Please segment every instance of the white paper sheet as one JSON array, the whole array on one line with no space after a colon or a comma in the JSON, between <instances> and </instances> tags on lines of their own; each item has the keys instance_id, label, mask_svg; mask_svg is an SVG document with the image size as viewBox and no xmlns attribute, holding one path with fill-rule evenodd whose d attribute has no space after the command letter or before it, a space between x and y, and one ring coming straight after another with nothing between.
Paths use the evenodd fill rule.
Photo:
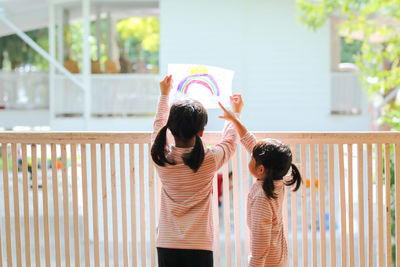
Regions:
<instances>
[{"instance_id":1,"label":"white paper sheet","mask_svg":"<svg viewBox=\"0 0 400 267\"><path fill-rule=\"evenodd\" d=\"M232 94L232 83L234 71L212 66L189 64L168 64L168 74L173 76L173 86L170 97L171 101L172 102L185 97L189 97L200 101L205 107L207 109L219 108L218 101L225 105L229 106L229 98Z\"/></svg>"}]
</instances>

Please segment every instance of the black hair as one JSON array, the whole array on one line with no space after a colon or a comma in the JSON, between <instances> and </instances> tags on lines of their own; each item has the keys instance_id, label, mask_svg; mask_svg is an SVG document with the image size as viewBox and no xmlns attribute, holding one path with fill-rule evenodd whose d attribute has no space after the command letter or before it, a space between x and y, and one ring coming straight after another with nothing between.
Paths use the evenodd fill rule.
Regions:
<instances>
[{"instance_id":1,"label":"black hair","mask_svg":"<svg viewBox=\"0 0 400 267\"><path fill-rule=\"evenodd\" d=\"M176 163L168 160L165 155L167 131L168 128L174 137L183 141L188 141L194 137L195 137L195 145L191 152L184 154L182 157L184 164L188 166L195 172L199 169L204 159L204 149L202 141L198 134L206 125L208 121L208 118L206 110L200 102L192 99L186 99L175 102L171 107L167 124L161 129L156 137L151 149L151 155L154 162L159 166L163 166L167 163L171 165Z\"/></svg>"},{"instance_id":2,"label":"black hair","mask_svg":"<svg viewBox=\"0 0 400 267\"><path fill-rule=\"evenodd\" d=\"M256 144L253 150L253 156L256 163L256 167L262 164L267 171L267 175L263 181L262 187L265 193L268 198L276 198L274 191L274 180L282 180L284 176L288 173L289 169L292 168L292 180L285 182L285 186L290 186L295 185L293 191L297 191L301 185L302 179L299 171L295 164L292 163L292 153L288 146L278 140L274 139L269 139L260 141Z\"/></svg>"}]
</instances>

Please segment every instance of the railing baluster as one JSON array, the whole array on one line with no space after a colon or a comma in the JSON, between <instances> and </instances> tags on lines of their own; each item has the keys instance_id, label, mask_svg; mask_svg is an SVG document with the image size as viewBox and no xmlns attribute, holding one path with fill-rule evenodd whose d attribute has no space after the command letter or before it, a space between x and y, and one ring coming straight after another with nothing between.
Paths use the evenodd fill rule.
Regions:
<instances>
[{"instance_id":1,"label":"railing baluster","mask_svg":"<svg viewBox=\"0 0 400 267\"><path fill-rule=\"evenodd\" d=\"M72 187L73 209L73 216L74 238L74 242L75 262L75 266L80 266L80 257L79 236L79 217L78 202L77 181L77 161L76 148L76 144L71 144L70 146L71 160L71 165L72 183Z\"/></svg>"},{"instance_id":2,"label":"railing baluster","mask_svg":"<svg viewBox=\"0 0 400 267\"><path fill-rule=\"evenodd\" d=\"M125 173L125 144L119 144L120 159L120 168L121 190L121 204L122 218L123 240L123 248L124 266L128 267L128 242L127 237L128 239L127 230L127 217L126 196L126 183L125 178L126 180Z\"/></svg>"},{"instance_id":3,"label":"railing baluster","mask_svg":"<svg viewBox=\"0 0 400 267\"><path fill-rule=\"evenodd\" d=\"M230 183L229 178L229 174L228 163L226 163L223 167L223 208L224 220L225 242L225 253L226 265L224 265L229 267L232 266L232 259L231 238L231 232L230 211L230 199L229 195L230 195L229 185Z\"/></svg>"},{"instance_id":4,"label":"railing baluster","mask_svg":"<svg viewBox=\"0 0 400 267\"><path fill-rule=\"evenodd\" d=\"M297 193L291 193L291 219L285 208L283 216L285 235L289 232L288 225L291 220L291 241L289 248L292 255L291 266L308 266L308 258L312 257L310 265L336 266L337 256L335 234L335 206L340 213L341 241L337 246L341 251L341 266L354 266L358 257L361 265L391 266L392 262L391 225L396 225L396 266L400 266L400 212L400 202L395 200L396 212L395 221L391 216L391 189L395 191L394 198L400 196L400 145L396 144L391 134L383 134L367 136L357 141L350 136L338 134L333 138L329 136L312 135L311 141L302 141L307 135L284 135L283 140L292 144L293 159L296 163L296 142L300 143L299 164L303 179L311 178L310 196L304 182L301 190L302 236L302 264L299 264L297 227L298 198ZM56 135L45 139L42 135L14 135L10 137L0 134L2 149L4 218L2 247L0 264L23 266L30 266L34 253L36 265L45 264L50 266L53 259L55 266L61 266L61 258L65 265L79 266L81 253L79 241L79 207L77 147L73 144L80 143L82 156L81 162L82 180L85 266L90 266L91 251L90 242L86 145L91 145L92 191L94 254L95 266L102 265L103 257L99 251L98 212L97 174L96 142L101 144L101 167L102 181L106 186L106 144L112 140L101 136ZM160 183L155 175L150 155L144 154L151 150L146 134L141 134L137 139L119 138L121 196L117 195L117 185L115 150L111 151L111 170L113 217L114 265L118 264L119 254L123 255L123 263L127 266L132 253L132 265L136 266L140 257L142 266L149 264L146 251L151 257L151 266L156 266L155 233L155 223L159 206ZM241 266L244 257L240 241L242 226L245 238L244 254L247 259L249 235L246 219L241 226L241 212L247 214L246 205L248 190L247 154L244 149L233 156L233 214L235 237L235 253L232 247L231 211L228 166L224 164L223 169L225 248L226 263L219 262L221 257L218 204L218 178L214 177L212 202L214 227L214 254L216 266L231 266L234 252L236 265ZM134 142L129 144L130 184L132 251L129 252L127 217L126 167L125 142ZM326 265L325 214L329 212L324 202L329 193L330 262ZM136 202L135 160L134 155L135 142L139 146L140 204ZM48 192L47 148L51 144L52 181L53 203L49 203ZM108 215L107 186L102 190L103 220L108 221ZM19 142L22 150L22 190L18 186L18 170ZM40 145L42 186L43 190L39 189L37 143ZM395 188L391 188L391 156L395 160ZM325 176L324 159L325 145L328 150L329 177ZM243 192L240 191L238 156L241 152ZM69 173L67 161L71 152L71 187L72 199L69 195ZM338 196L335 196L335 175L339 177ZM71 232L73 224L74 251L70 251ZM357 170L353 170L353 155L357 152ZM49 213L49 204L54 207L54 222ZM12 171L9 167L8 153L12 155ZM150 233L150 248L146 241L147 229ZM28 155L32 157L32 168L28 168ZM60 218L65 227L61 239ZM118 232L118 220L122 221L122 232ZM138 255L137 246L141 240L141 256ZM364 145L358 142L365 142L368 156L364 156ZM39 216L43 216L43 234L41 229ZM136 213L136 205L140 206L140 219ZM150 221L145 220L148 204ZM325 192L324 183L329 183L329 192ZM39 215L39 205L43 205L43 215ZM122 233L122 245L118 244L118 236ZM240 201L243 197L244 209L240 210ZM358 211L354 211L354 201L358 202ZM30 173L32 169L32 191L30 187ZM317 215L321 233L317 233ZM140 222L140 239L136 224ZM69 211L69 201L71 201L73 211ZM354 215L359 222L354 226ZM115 246L122 246L123 251L119 251ZM57 152L61 158L61 165L57 158ZM334 172L338 160L338 173ZM392 156L391 145L396 149ZM42 190L43 204L39 198ZM288 191L283 201L288 201ZM117 207L119 197L122 207ZM314 187L318 177L318 189ZM353 142L358 143L356 152ZM62 180L58 180L59 169ZM109 149L116 149L114 143ZM318 171L315 161L318 157ZM49 232L53 224L54 232ZM105 255L108 250L105 242ZM9 193L11 182L13 187ZM373 181L376 177L376 187ZM20 227L24 228L23 234Z\"/></svg>"},{"instance_id":5,"label":"railing baluster","mask_svg":"<svg viewBox=\"0 0 400 267\"><path fill-rule=\"evenodd\" d=\"M66 146L65 144L61 144L61 161L62 177L63 199L63 207L64 229L64 234L65 256L65 262L66 266L70 266L70 246L69 241L70 243L69 237L70 239L69 230L69 221L68 190L68 175L66 150Z\"/></svg>"},{"instance_id":6,"label":"railing baluster","mask_svg":"<svg viewBox=\"0 0 400 267\"><path fill-rule=\"evenodd\" d=\"M390 144L385 143L385 180L386 202L386 253L385 251L386 257L386 265L388 266L392 266L392 252L391 231L391 196L390 198L391 191L391 187L390 182L391 184L390 169Z\"/></svg>"},{"instance_id":7,"label":"railing baluster","mask_svg":"<svg viewBox=\"0 0 400 267\"><path fill-rule=\"evenodd\" d=\"M48 205L48 189L47 178L48 180L47 173L47 156L46 145L47 144L43 143L40 145L41 149L41 167L42 181L43 209L44 231L45 254L46 262L46 266L49 267L51 266L50 259L50 248L49 227Z\"/></svg>"},{"instance_id":8,"label":"railing baluster","mask_svg":"<svg viewBox=\"0 0 400 267\"><path fill-rule=\"evenodd\" d=\"M324 144L318 144L318 178L319 198L320 218L319 216L320 222L320 235L321 255L321 266L326 266L326 236L325 213L325 190L324 163Z\"/></svg>"},{"instance_id":9,"label":"railing baluster","mask_svg":"<svg viewBox=\"0 0 400 267\"><path fill-rule=\"evenodd\" d=\"M104 263L106 267L110 266L109 265L109 248L108 227L108 205L107 184L106 162L106 144L102 143L101 145L100 143L101 163L101 169L102 191L102 197L103 219L104 241Z\"/></svg>"},{"instance_id":10,"label":"railing baluster","mask_svg":"<svg viewBox=\"0 0 400 267\"><path fill-rule=\"evenodd\" d=\"M8 144L6 143L2 143L1 146L3 162L3 184L4 196L5 218L5 223L7 250L7 264L8 266L12 266L12 256L11 235L10 210L9 201L9 188L8 161L8 155L7 148ZM37 255L36 258L38 258ZM39 263L40 265L40 260Z\"/></svg>"},{"instance_id":11,"label":"railing baluster","mask_svg":"<svg viewBox=\"0 0 400 267\"><path fill-rule=\"evenodd\" d=\"M88 201L87 168L87 161L86 144L80 144L81 156L81 163L82 185L83 207L84 230L84 241L85 263L85 267L90 267L90 250L89 229L89 220L88 205Z\"/></svg>"},{"instance_id":12,"label":"railing baluster","mask_svg":"<svg viewBox=\"0 0 400 267\"><path fill-rule=\"evenodd\" d=\"M292 192L291 195L291 210L292 230L292 263L294 267L298 267L298 256L297 241L298 243L297 236L297 192ZM292 162L297 165L297 159L296 152L297 154L296 148L296 144L291 144L290 147L292 154ZM304 186L306 185L301 185ZM292 189L287 189L290 190Z\"/></svg>"},{"instance_id":13,"label":"railing baluster","mask_svg":"<svg viewBox=\"0 0 400 267\"><path fill-rule=\"evenodd\" d=\"M144 144L139 144L139 174L140 196L140 225L141 247L141 265L142 267L146 267L146 225L145 218L146 220L145 203L145 186L144 165Z\"/></svg>"},{"instance_id":14,"label":"railing baluster","mask_svg":"<svg viewBox=\"0 0 400 267\"><path fill-rule=\"evenodd\" d=\"M359 213L359 252L360 266L365 266L365 251L364 224L364 184L363 165L364 161L363 160L363 144L357 144L357 148L358 170L358 197Z\"/></svg>"},{"instance_id":15,"label":"railing baluster","mask_svg":"<svg viewBox=\"0 0 400 267\"><path fill-rule=\"evenodd\" d=\"M21 243L20 213L19 204L19 191L18 170L17 147L17 143L12 143L11 147L12 149L12 161L13 183L13 193L14 207L15 229L15 236L16 252L17 266L20 267L22 266ZM46 206L44 205L45 232L45 235L47 232L47 236L45 236L45 241L47 245L48 243L48 228L48 223L46 228L46 222L48 222L47 208L47 184L43 184L43 200L44 202L46 197ZM46 260L49 259L49 254L46 254ZM48 247L46 247L46 251L48 251ZM0 261L2 260L0 256ZM43 152L42 155L43 158ZM1 251L1 245L0 248ZM43 171L43 166L42 169Z\"/></svg>"},{"instance_id":16,"label":"railing baluster","mask_svg":"<svg viewBox=\"0 0 400 267\"><path fill-rule=\"evenodd\" d=\"M282 220L283 224L284 234L285 239L288 240L288 217L289 219L288 212L288 191L286 187L284 185L284 191L282 207ZM289 242L287 242L288 248L289 250Z\"/></svg>"},{"instance_id":17,"label":"railing baluster","mask_svg":"<svg viewBox=\"0 0 400 267\"><path fill-rule=\"evenodd\" d=\"M343 143L338 145L339 149L339 173L340 191L340 195L341 217L341 241L342 255L341 253L342 265L343 267L347 266L347 250L346 245L347 241L346 234L346 208L345 187L344 162Z\"/></svg>"},{"instance_id":18,"label":"railing baluster","mask_svg":"<svg viewBox=\"0 0 400 267\"><path fill-rule=\"evenodd\" d=\"M151 144L148 144L148 163L149 173L148 178L149 201L150 223L150 244L151 266L155 267L156 265L157 267L156 260L156 249L155 242L156 244L155 221L155 198L154 177L154 166L152 160L150 150L151 152Z\"/></svg>"},{"instance_id":19,"label":"railing baluster","mask_svg":"<svg viewBox=\"0 0 400 267\"><path fill-rule=\"evenodd\" d=\"M315 186L316 188L315 167L315 147L314 143L309 145L310 157L310 182L311 204L311 219L312 241L312 266L317 266L317 246L316 225L316 191Z\"/></svg>"},{"instance_id":20,"label":"railing baluster","mask_svg":"<svg viewBox=\"0 0 400 267\"><path fill-rule=\"evenodd\" d=\"M111 183L112 203L113 229L113 260L114 266L118 266L119 264L119 253L118 242L119 244L118 235L118 213L117 202L116 181L115 159L115 144L111 142L110 147L110 153Z\"/></svg>"},{"instance_id":21,"label":"railing baluster","mask_svg":"<svg viewBox=\"0 0 400 267\"><path fill-rule=\"evenodd\" d=\"M55 244L56 262L56 266L59 267L61 266L60 249L60 241L59 218L59 205L58 198L59 194L58 189L57 166L57 155L56 144L51 144L51 162L52 174L53 196L54 219ZM25 156L26 154L26 147L23 143L22 148L23 154L24 152L24 145L25 147ZM25 196L25 191L24 193L24 198ZM23 164L24 166L24 161L23 160ZM31 250L27 250L25 251L29 251ZM22 168L25 169L24 167Z\"/></svg>"},{"instance_id":22,"label":"railing baluster","mask_svg":"<svg viewBox=\"0 0 400 267\"><path fill-rule=\"evenodd\" d=\"M137 223L136 216L136 191L135 170L135 169L134 146L135 145L131 143L130 145L129 143L129 160L130 188L130 193L131 215L131 224L132 246L132 266L137 266L137 234L136 227Z\"/></svg>"},{"instance_id":23,"label":"railing baluster","mask_svg":"<svg viewBox=\"0 0 400 267\"><path fill-rule=\"evenodd\" d=\"M301 144L301 164L300 162L301 170L300 170L302 177L303 181L303 185L301 188L301 194L302 218L302 223L303 245L303 266L308 266L308 245L307 230L308 232L307 218L306 213L307 215L307 201L306 180L306 168L307 164L306 157L306 149L305 144Z\"/></svg>"},{"instance_id":24,"label":"railing baluster","mask_svg":"<svg viewBox=\"0 0 400 267\"><path fill-rule=\"evenodd\" d=\"M98 209L97 176L97 159L96 144L92 144L90 145L91 153L91 175L92 191L92 195L93 229L94 252L94 265L95 267L99 267L100 265L99 250L99 240L98 217Z\"/></svg>"},{"instance_id":25,"label":"railing baluster","mask_svg":"<svg viewBox=\"0 0 400 267\"><path fill-rule=\"evenodd\" d=\"M373 265L373 240L374 242L373 233L373 214L372 183L372 176L373 178L372 171L372 144L367 144L367 162L368 184L368 193L367 191L368 197L368 266L372 267Z\"/></svg>"},{"instance_id":26,"label":"railing baluster","mask_svg":"<svg viewBox=\"0 0 400 267\"><path fill-rule=\"evenodd\" d=\"M239 191L238 168L238 154L236 150L232 158L232 176L233 190L234 220L235 242L235 250L236 262L236 266L241 266L242 264L242 254L240 232L240 207L239 202L240 198Z\"/></svg>"},{"instance_id":27,"label":"railing baluster","mask_svg":"<svg viewBox=\"0 0 400 267\"><path fill-rule=\"evenodd\" d=\"M396 195L395 202L395 206L396 212L395 216L396 220L396 267L400 267L400 143L396 143L395 146L395 197Z\"/></svg>"},{"instance_id":28,"label":"railing baluster","mask_svg":"<svg viewBox=\"0 0 400 267\"><path fill-rule=\"evenodd\" d=\"M220 249L219 222L219 215L218 194L218 178L216 173L213 180L213 193L212 200L213 204L212 206L213 210L213 214L214 234L214 263L216 267L220 267L221 265Z\"/></svg>"},{"instance_id":29,"label":"railing baluster","mask_svg":"<svg viewBox=\"0 0 400 267\"><path fill-rule=\"evenodd\" d=\"M349 211L349 250L349 266L352 267L354 266L354 228L353 217L354 219L353 210L353 163L352 159L353 155L353 148L352 144L347 144L348 162L348 197L349 205L348 203Z\"/></svg>"},{"instance_id":30,"label":"railing baluster","mask_svg":"<svg viewBox=\"0 0 400 267\"><path fill-rule=\"evenodd\" d=\"M33 202L34 224L34 228L35 250L35 258L36 266L40 266L40 244L39 223L39 213L38 206L39 208L38 195L38 187L37 166L37 149L36 144L32 144L31 146L32 168L32 182Z\"/></svg>"},{"instance_id":31,"label":"railing baluster","mask_svg":"<svg viewBox=\"0 0 400 267\"><path fill-rule=\"evenodd\" d=\"M23 183L23 189L24 211L24 222L25 244L25 262L27 267L31 267L31 260L30 239L29 226L30 222L29 207L29 201L28 174L27 152L27 146L26 144L22 144L22 161ZM56 235L56 239L57 241L57 237ZM57 211L58 213L58 208Z\"/></svg>"},{"instance_id":32,"label":"railing baluster","mask_svg":"<svg viewBox=\"0 0 400 267\"><path fill-rule=\"evenodd\" d=\"M378 260L379 266L383 266L384 264L383 237L383 173L382 144L377 143L377 148L377 182L376 184L377 188L377 197L378 215L377 220L378 218Z\"/></svg>"},{"instance_id":33,"label":"railing baluster","mask_svg":"<svg viewBox=\"0 0 400 267\"><path fill-rule=\"evenodd\" d=\"M0 267L4 266L3 265L2 248L2 244L1 231L1 227L0 228ZM0 225L1 226L1 223Z\"/></svg>"},{"instance_id":34,"label":"railing baluster","mask_svg":"<svg viewBox=\"0 0 400 267\"><path fill-rule=\"evenodd\" d=\"M241 145L241 165L242 173L243 195L244 205L243 203L244 218L247 218L247 206L248 192L249 178L248 173L247 156L247 152L243 145L242 147ZM248 262L247 258L249 254L249 237L250 235L249 230L246 219L244 219L244 240L245 262L245 266L247 267L248 266Z\"/></svg>"},{"instance_id":35,"label":"railing baluster","mask_svg":"<svg viewBox=\"0 0 400 267\"><path fill-rule=\"evenodd\" d=\"M329 143L328 148L328 157L329 161L328 165L329 171L329 221L330 243L330 258L331 266L336 266L336 234L335 211L335 188L334 165L334 145Z\"/></svg>"}]
</instances>

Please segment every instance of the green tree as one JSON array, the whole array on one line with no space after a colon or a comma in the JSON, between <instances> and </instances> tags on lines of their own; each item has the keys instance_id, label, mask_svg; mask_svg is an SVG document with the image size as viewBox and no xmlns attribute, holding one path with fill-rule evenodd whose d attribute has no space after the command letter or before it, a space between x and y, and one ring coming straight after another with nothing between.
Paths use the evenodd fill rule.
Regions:
<instances>
[{"instance_id":1,"label":"green tree","mask_svg":"<svg viewBox=\"0 0 400 267\"><path fill-rule=\"evenodd\" d=\"M332 15L340 16L343 20L338 26L338 30L342 36L345 36L346 42L353 43L356 35L361 40L360 53L354 56L354 60L360 71L360 81L372 99L383 99L393 91L400 87L400 0L324 0L318 1L297 0L298 16L301 22L314 30L316 30L325 24ZM393 117L393 115L400 115L399 109L400 104L393 98L386 103L381 111L381 122L390 125L392 129L400 130L399 117Z\"/></svg>"},{"instance_id":2,"label":"green tree","mask_svg":"<svg viewBox=\"0 0 400 267\"><path fill-rule=\"evenodd\" d=\"M10 68L13 70L19 67L24 66L29 66L33 67L38 70L48 70L48 62L38 53L29 46L21 39L15 34L11 35L0 37L0 69L2 69L4 65L5 54L6 54L9 62ZM43 28L26 32L26 34L40 46L45 50L48 51L48 33L47 28Z\"/></svg>"},{"instance_id":3,"label":"green tree","mask_svg":"<svg viewBox=\"0 0 400 267\"><path fill-rule=\"evenodd\" d=\"M83 22L77 22L65 27L64 31L66 32L64 36L67 48L67 55L65 60L70 59L78 62L78 65L82 68L81 64L83 59ZM92 60L97 59L97 45L95 35L96 26L95 22L91 22L90 24L89 47L90 45L90 56ZM105 59L105 48L103 43L100 44L101 55L100 62L104 63ZM105 20L102 20L101 26L105 25ZM105 31L105 28L100 30Z\"/></svg>"},{"instance_id":4,"label":"green tree","mask_svg":"<svg viewBox=\"0 0 400 267\"><path fill-rule=\"evenodd\" d=\"M159 35L159 19L152 17L141 18L137 17L133 17L131 18L122 20L118 22L117 27L119 34L118 39L120 50L120 54L121 62L126 62L128 65L130 60L136 61L139 66L143 64L144 60L147 63L158 66Z\"/></svg>"}]
</instances>

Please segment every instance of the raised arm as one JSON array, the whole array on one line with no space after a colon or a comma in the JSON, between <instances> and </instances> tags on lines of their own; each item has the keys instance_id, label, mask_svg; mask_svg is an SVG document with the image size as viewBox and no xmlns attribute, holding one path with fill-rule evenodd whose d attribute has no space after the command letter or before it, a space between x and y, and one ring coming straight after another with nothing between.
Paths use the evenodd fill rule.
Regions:
<instances>
[{"instance_id":1,"label":"raised arm","mask_svg":"<svg viewBox=\"0 0 400 267\"><path fill-rule=\"evenodd\" d=\"M256 140L255 136L249 132L248 132L247 128L243 125L238 117L234 115L234 110L232 111L227 110L223 105L219 103L220 106L224 113L224 115L219 117L220 118L232 122L238 133L241 139L240 139L242 144L246 149L249 154L251 154L254 147L257 141ZM234 103L237 102L240 107L240 111L243 106L243 102L241 96L241 95L233 95ZM234 105L231 106L234 108Z\"/></svg>"},{"instance_id":2,"label":"raised arm","mask_svg":"<svg viewBox=\"0 0 400 267\"><path fill-rule=\"evenodd\" d=\"M151 138L151 143L153 143L160 129L165 126L168 120L170 106L169 108L169 93L171 89L172 85L172 76L170 75L164 78L160 83L160 87L161 95L159 99L157 110L153 126L153 132Z\"/></svg>"},{"instance_id":3,"label":"raised arm","mask_svg":"<svg viewBox=\"0 0 400 267\"><path fill-rule=\"evenodd\" d=\"M214 152L216 164L216 168L217 170L222 167L222 165L228 161L231 157L235 151L237 147L237 133L235 129L232 121L227 121L224 128L222 138L220 142L212 149ZM230 98L233 110L232 115L236 118L238 118L243 107L243 103L240 97L240 102L238 97L234 96ZM220 118L222 117L224 116L220 116Z\"/></svg>"},{"instance_id":4,"label":"raised arm","mask_svg":"<svg viewBox=\"0 0 400 267\"><path fill-rule=\"evenodd\" d=\"M224 164L231 158L237 147L237 134L232 123L233 122L227 122L224 127L222 136L221 141L214 146L214 147L210 149L213 151L216 164L216 170L220 169L223 165Z\"/></svg>"},{"instance_id":5,"label":"raised arm","mask_svg":"<svg viewBox=\"0 0 400 267\"><path fill-rule=\"evenodd\" d=\"M257 141L254 135L251 133L247 131L241 139L240 139L242 146L244 146L247 152L251 155L253 151L254 146L256 145Z\"/></svg>"}]
</instances>

